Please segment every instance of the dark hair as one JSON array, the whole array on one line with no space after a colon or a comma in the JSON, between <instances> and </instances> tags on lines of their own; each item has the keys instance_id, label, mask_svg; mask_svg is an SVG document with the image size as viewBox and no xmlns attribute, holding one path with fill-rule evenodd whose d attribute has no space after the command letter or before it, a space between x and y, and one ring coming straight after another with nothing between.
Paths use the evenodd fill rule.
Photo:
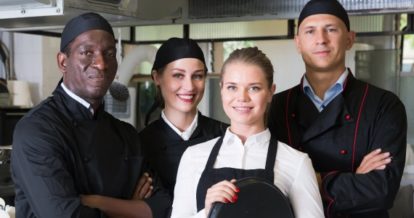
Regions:
<instances>
[{"instance_id":1,"label":"dark hair","mask_svg":"<svg viewBox=\"0 0 414 218\"><path fill-rule=\"evenodd\" d=\"M270 89L273 84L273 77L274 69L272 64L268 57L260 50L256 47L246 47L248 48L243 48L234 50L226 60L223 65L221 70L220 79L222 81L223 76L225 72L227 65L231 63L237 62L241 62L254 65L260 67L263 71L265 75L265 77L268 83L268 89L269 87Z\"/></svg>"}]
</instances>

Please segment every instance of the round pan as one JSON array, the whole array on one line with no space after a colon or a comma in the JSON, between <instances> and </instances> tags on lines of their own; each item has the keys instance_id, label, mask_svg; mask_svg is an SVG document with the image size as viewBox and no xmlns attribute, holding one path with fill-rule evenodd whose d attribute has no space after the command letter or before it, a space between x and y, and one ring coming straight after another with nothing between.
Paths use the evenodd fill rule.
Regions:
<instances>
[{"instance_id":1,"label":"round pan","mask_svg":"<svg viewBox=\"0 0 414 218\"><path fill-rule=\"evenodd\" d=\"M250 177L239 180L234 184L240 189L236 203L224 203L218 202L214 203L210 211L208 218L294 218L293 212L289 200L274 184L269 183L263 179Z\"/></svg>"}]
</instances>

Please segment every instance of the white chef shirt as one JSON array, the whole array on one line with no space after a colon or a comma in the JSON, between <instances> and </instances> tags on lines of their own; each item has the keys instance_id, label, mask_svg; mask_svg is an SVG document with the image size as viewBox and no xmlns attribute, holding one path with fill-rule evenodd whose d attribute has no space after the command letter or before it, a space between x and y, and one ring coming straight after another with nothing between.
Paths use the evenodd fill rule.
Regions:
<instances>
[{"instance_id":1,"label":"white chef shirt","mask_svg":"<svg viewBox=\"0 0 414 218\"><path fill-rule=\"evenodd\" d=\"M290 200L296 218L319 218L324 217L322 203L314 170L310 159L307 154L300 152L279 141L274 172L274 183ZM187 218L191 217L204 218L206 217L204 209L197 213L196 192L199 180L204 169L211 151L213 147L220 137L189 147L182 156L178 171L174 194L173 206L171 218ZM268 148L271 135L268 129L262 132L249 137L243 145L242 141L234 134L228 128L223 139L223 143L217 157L214 168L228 167L242 169L264 169L265 167Z\"/></svg>"},{"instance_id":2,"label":"white chef shirt","mask_svg":"<svg viewBox=\"0 0 414 218\"><path fill-rule=\"evenodd\" d=\"M161 118L166 122L168 126L178 134L184 141L188 141L194 132L197 127L198 123L198 114L197 112L192 122L188 128L184 131L183 132L178 129L178 128L174 126L174 124L169 121L164 112L164 110L162 110L161 114Z\"/></svg>"}]
</instances>

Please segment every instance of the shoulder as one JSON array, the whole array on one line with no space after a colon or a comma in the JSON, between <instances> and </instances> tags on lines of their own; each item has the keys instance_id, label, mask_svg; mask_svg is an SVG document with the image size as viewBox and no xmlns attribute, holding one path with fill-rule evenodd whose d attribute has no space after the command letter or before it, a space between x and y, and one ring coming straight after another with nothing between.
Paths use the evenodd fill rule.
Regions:
<instances>
[{"instance_id":1,"label":"shoulder","mask_svg":"<svg viewBox=\"0 0 414 218\"><path fill-rule=\"evenodd\" d=\"M277 107L275 106L281 107L286 104L287 99L297 95L301 88L301 85L299 84L291 88L278 93L273 95L271 105L271 107Z\"/></svg>"},{"instance_id":2,"label":"shoulder","mask_svg":"<svg viewBox=\"0 0 414 218\"><path fill-rule=\"evenodd\" d=\"M296 165L306 159L309 159L309 155L296 149L284 143L279 141L278 144L277 157L278 159L276 160L283 162L291 162L295 164L293 165Z\"/></svg>"},{"instance_id":3,"label":"shoulder","mask_svg":"<svg viewBox=\"0 0 414 218\"><path fill-rule=\"evenodd\" d=\"M223 131L224 133L229 125L220 121L205 116L200 113L199 116L199 125L202 126L217 128L218 128L225 131Z\"/></svg>"},{"instance_id":4,"label":"shoulder","mask_svg":"<svg viewBox=\"0 0 414 218\"><path fill-rule=\"evenodd\" d=\"M206 156L208 157L213 147L220 137L215 137L217 138L214 138L204 142L196 144L187 148L185 152L188 155L192 155L193 158L197 157L201 157Z\"/></svg>"},{"instance_id":5,"label":"shoulder","mask_svg":"<svg viewBox=\"0 0 414 218\"><path fill-rule=\"evenodd\" d=\"M161 118L152 122L144 128L139 132L140 136L144 136L151 135L155 132L155 133L159 133L160 132L160 128L162 124L161 123L163 122Z\"/></svg>"},{"instance_id":6,"label":"shoulder","mask_svg":"<svg viewBox=\"0 0 414 218\"><path fill-rule=\"evenodd\" d=\"M219 138L220 137L217 137L210 140L197 144L194 145L187 148L184 153L181 160L183 162L192 162L197 165L201 165L199 164L205 165L210 154L212 150L212 149Z\"/></svg>"}]
</instances>

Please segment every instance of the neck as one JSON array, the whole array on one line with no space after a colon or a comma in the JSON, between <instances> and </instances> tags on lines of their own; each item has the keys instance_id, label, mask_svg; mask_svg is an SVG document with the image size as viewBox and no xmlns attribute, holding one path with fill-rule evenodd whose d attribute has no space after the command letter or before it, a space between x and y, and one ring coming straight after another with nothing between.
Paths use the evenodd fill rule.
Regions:
<instances>
[{"instance_id":1,"label":"neck","mask_svg":"<svg viewBox=\"0 0 414 218\"><path fill-rule=\"evenodd\" d=\"M241 140L243 144L246 142L247 138L251 136L261 132L265 130L266 129L264 123L262 124L264 125L252 125L254 126L247 124L239 124L231 123L230 130L233 133L238 136Z\"/></svg>"},{"instance_id":2,"label":"neck","mask_svg":"<svg viewBox=\"0 0 414 218\"><path fill-rule=\"evenodd\" d=\"M164 113L168 120L177 128L181 131L184 131L190 126L194 119L197 112L197 110L185 113L173 111L168 109L169 108L165 108L164 111Z\"/></svg>"},{"instance_id":3,"label":"neck","mask_svg":"<svg viewBox=\"0 0 414 218\"><path fill-rule=\"evenodd\" d=\"M307 80L315 93L319 98L323 99L326 91L336 82L345 70L345 68L340 68L342 69L332 72L323 72L307 71L305 74Z\"/></svg>"}]
</instances>

